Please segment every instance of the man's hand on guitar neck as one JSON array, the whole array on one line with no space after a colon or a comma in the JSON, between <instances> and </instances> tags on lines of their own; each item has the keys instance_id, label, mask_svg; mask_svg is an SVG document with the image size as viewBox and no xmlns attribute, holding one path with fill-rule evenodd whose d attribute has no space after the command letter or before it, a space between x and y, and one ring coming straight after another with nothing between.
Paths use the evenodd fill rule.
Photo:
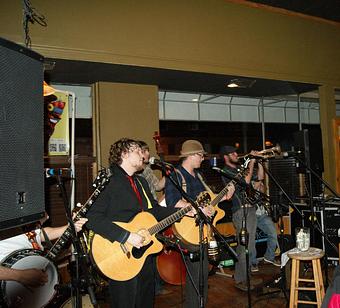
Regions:
<instances>
[{"instance_id":1,"label":"man's hand on guitar neck","mask_svg":"<svg viewBox=\"0 0 340 308\"><path fill-rule=\"evenodd\" d=\"M83 226L88 220L87 218L80 218L80 219L74 222L74 224L76 232L80 232L81 231Z\"/></svg>"},{"instance_id":2,"label":"man's hand on guitar neck","mask_svg":"<svg viewBox=\"0 0 340 308\"><path fill-rule=\"evenodd\" d=\"M229 183L228 185L228 189L226 194L225 194L221 200L221 201L230 200L232 197L235 191L235 187L233 183Z\"/></svg>"},{"instance_id":3,"label":"man's hand on guitar neck","mask_svg":"<svg viewBox=\"0 0 340 308\"><path fill-rule=\"evenodd\" d=\"M207 216L210 217L214 215L215 211L214 207L209 205L207 206L201 207L202 212ZM179 200L176 205L175 207L177 208L181 208L189 206L191 206L191 204L183 200ZM193 217L197 214L197 211L193 208L186 214L186 216Z\"/></svg>"},{"instance_id":4,"label":"man's hand on guitar neck","mask_svg":"<svg viewBox=\"0 0 340 308\"><path fill-rule=\"evenodd\" d=\"M188 202L184 200L180 200L176 203L175 208L184 208L192 205ZM196 215L196 211L193 207L189 212L187 212L185 216L194 217Z\"/></svg>"}]
</instances>

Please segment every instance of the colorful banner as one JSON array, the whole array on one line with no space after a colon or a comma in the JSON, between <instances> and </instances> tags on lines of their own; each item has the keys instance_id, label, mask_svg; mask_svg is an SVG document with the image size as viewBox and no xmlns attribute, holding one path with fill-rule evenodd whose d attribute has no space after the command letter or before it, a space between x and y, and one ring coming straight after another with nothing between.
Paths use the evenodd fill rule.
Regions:
<instances>
[{"instance_id":1,"label":"colorful banner","mask_svg":"<svg viewBox=\"0 0 340 308\"><path fill-rule=\"evenodd\" d=\"M48 143L48 155L52 156L59 155L69 155L70 148L69 127L69 114L68 107L71 102L72 97L66 93L62 92L58 92L58 89L54 94L49 96L54 98L48 104L47 108L48 112L48 117L49 125L53 132L50 137Z\"/></svg>"}]
</instances>

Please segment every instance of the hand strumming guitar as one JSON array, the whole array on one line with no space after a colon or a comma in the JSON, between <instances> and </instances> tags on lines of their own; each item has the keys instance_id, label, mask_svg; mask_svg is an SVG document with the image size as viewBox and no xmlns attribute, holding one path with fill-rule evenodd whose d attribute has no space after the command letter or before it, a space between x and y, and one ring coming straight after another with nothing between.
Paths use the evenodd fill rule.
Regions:
<instances>
[{"instance_id":1,"label":"hand strumming guitar","mask_svg":"<svg viewBox=\"0 0 340 308\"><path fill-rule=\"evenodd\" d=\"M151 237L151 235L145 229L145 235L139 235L141 234L131 232L127 240L128 243L137 248L140 248L144 246L144 243L147 239L147 237Z\"/></svg>"},{"instance_id":2,"label":"hand strumming guitar","mask_svg":"<svg viewBox=\"0 0 340 308\"><path fill-rule=\"evenodd\" d=\"M33 268L31 269L22 270L18 269L7 268L0 266L0 279L2 280L6 280L10 281L10 280L18 282L28 287L38 287L43 285L48 281L48 277L47 273L42 270Z\"/></svg>"}]
</instances>

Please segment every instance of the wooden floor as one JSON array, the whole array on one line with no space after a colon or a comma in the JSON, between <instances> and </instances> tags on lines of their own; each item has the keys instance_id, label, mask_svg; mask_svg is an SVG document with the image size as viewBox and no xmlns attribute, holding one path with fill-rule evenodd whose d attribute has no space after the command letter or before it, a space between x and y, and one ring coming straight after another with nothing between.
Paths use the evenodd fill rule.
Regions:
<instances>
[{"instance_id":1,"label":"wooden floor","mask_svg":"<svg viewBox=\"0 0 340 308\"><path fill-rule=\"evenodd\" d=\"M208 277L208 300L206 308L244 308L249 307L248 294L234 287L234 279L227 276L233 274L233 270L225 267L224 272L228 275L222 275L218 269ZM279 308L288 307L287 303L279 283L277 283L277 279L281 277L279 268L269 264L259 263L259 272L251 275L252 279L261 280L263 281L256 290L251 291L251 299L250 306L254 308ZM163 287L163 294L156 296L154 308L179 308L183 307L184 293L184 287L166 284ZM107 292L97 297L98 303L97 307L104 308L109 308ZM289 299L290 272L290 262L286 265L284 274L287 278L287 295ZM329 281L332 281L334 267L328 267L328 273ZM83 307L93 307L90 303L89 299L85 297L86 304L83 303ZM312 274L311 270L307 268L305 272L306 278L310 278ZM72 307L70 304L61 307L65 308ZM302 304L300 308L305 307L311 307ZM276 292L272 294L268 293Z\"/></svg>"},{"instance_id":2,"label":"wooden floor","mask_svg":"<svg viewBox=\"0 0 340 308\"><path fill-rule=\"evenodd\" d=\"M241 291L234 287L234 279L223 275L217 269L216 273L209 276L208 285L208 302L206 306L208 308L237 307L237 308L248 307L248 299L247 292ZM277 308L286 307L286 301L283 294L277 284L273 283L268 287L260 288L251 292L251 307L273 307ZM155 308L178 308L183 307L184 292L183 287L166 284L163 289L170 293L156 296ZM272 265L260 264L259 267L260 271L251 276L257 279L261 279L265 282L269 282L274 278L279 276L280 269ZM260 295L264 289L264 292L273 291L278 291L278 293L269 295ZM232 270L228 269L224 269L225 272L229 274L233 274Z\"/></svg>"}]
</instances>

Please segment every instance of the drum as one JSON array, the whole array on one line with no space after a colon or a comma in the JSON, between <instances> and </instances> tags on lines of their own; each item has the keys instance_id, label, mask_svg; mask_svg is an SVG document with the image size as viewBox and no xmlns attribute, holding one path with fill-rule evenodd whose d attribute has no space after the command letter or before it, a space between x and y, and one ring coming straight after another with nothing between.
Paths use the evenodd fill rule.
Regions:
<instances>
[{"instance_id":1,"label":"drum","mask_svg":"<svg viewBox=\"0 0 340 308\"><path fill-rule=\"evenodd\" d=\"M15 251L6 258L1 264L3 266L15 269L30 269L35 268L44 270L48 276L48 282L41 287L29 288L15 281L1 281L1 292L8 307L42 307L49 303L52 300L56 293L55 287L58 283L59 279L57 270L54 264L48 259L41 255L44 253L40 250L28 249Z\"/></svg>"}]
</instances>

